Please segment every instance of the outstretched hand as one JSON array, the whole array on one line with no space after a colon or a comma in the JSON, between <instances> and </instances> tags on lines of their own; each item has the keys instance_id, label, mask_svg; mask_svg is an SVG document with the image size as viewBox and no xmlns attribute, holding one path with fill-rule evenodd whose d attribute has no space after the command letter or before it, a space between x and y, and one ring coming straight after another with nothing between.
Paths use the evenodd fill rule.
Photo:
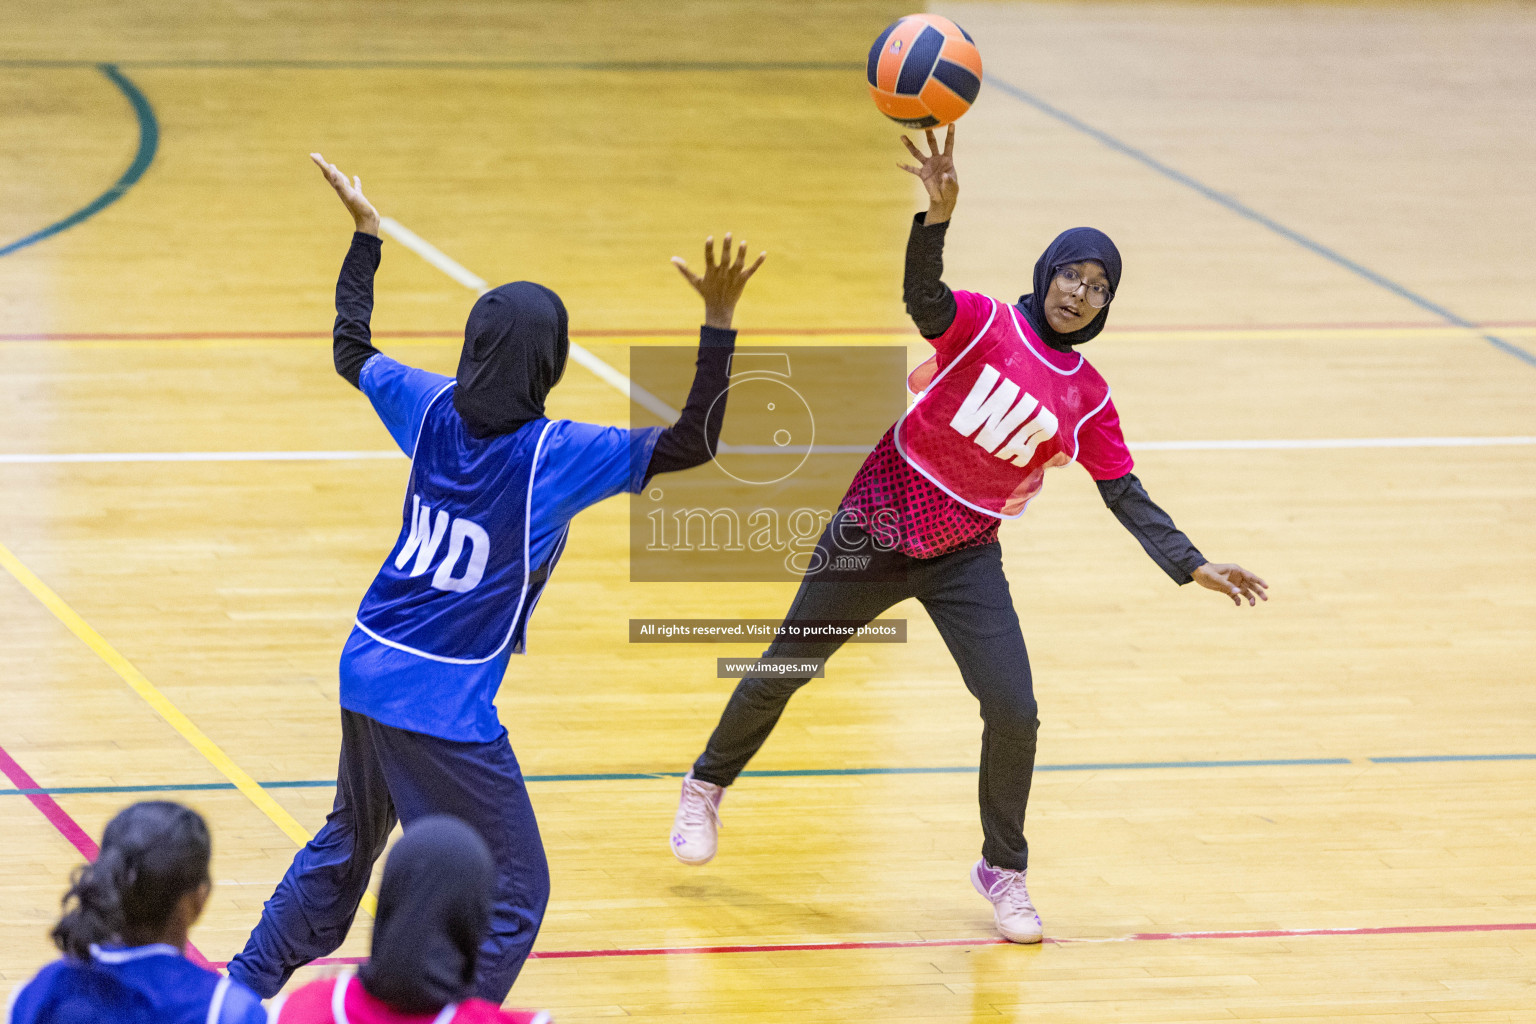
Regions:
<instances>
[{"instance_id":1,"label":"outstretched hand","mask_svg":"<svg viewBox=\"0 0 1536 1024\"><path fill-rule=\"evenodd\" d=\"M932 129L925 132L929 152L925 154L906 136L902 135L902 141L909 153L918 162L916 166L898 162L899 167L919 178L928 194L930 206L924 222L926 226L941 223L950 219L958 198L958 180L952 155L956 126L949 124L942 152Z\"/></svg>"},{"instance_id":2,"label":"outstretched hand","mask_svg":"<svg viewBox=\"0 0 1536 1024\"><path fill-rule=\"evenodd\" d=\"M1235 564L1222 564L1206 563L1193 572L1193 579L1203 587L1228 595L1239 608L1245 598L1250 606L1255 606L1258 600L1267 601L1267 583L1256 575Z\"/></svg>"},{"instance_id":3,"label":"outstretched hand","mask_svg":"<svg viewBox=\"0 0 1536 1024\"><path fill-rule=\"evenodd\" d=\"M702 276L694 274L681 257L673 257L671 261L701 296L705 304L705 325L713 328L730 329L735 307L747 283L766 258L767 253L763 251L749 267L745 264L747 244L741 241L732 261L732 233L725 233L719 263L715 261L713 235L705 239L705 270Z\"/></svg>"},{"instance_id":4,"label":"outstretched hand","mask_svg":"<svg viewBox=\"0 0 1536 1024\"><path fill-rule=\"evenodd\" d=\"M379 235L380 225L380 215L363 193L360 178L355 176L350 179L334 165L328 162L318 153L310 153L311 159L320 168L328 183L332 186L353 218L356 230L364 234Z\"/></svg>"}]
</instances>

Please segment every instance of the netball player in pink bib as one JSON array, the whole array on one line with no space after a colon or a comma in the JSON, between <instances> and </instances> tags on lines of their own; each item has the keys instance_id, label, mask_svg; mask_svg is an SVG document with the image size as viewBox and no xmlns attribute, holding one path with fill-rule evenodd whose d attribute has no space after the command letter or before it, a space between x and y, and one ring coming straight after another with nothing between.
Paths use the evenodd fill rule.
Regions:
<instances>
[{"instance_id":1,"label":"netball player in pink bib","mask_svg":"<svg viewBox=\"0 0 1536 1024\"><path fill-rule=\"evenodd\" d=\"M868 622L902 600L915 597L925 606L980 706L984 725L978 787L984 845L970 879L992 905L1001 935L1021 943L1040 942L1043 928L1025 886L1029 855L1023 829L1035 758L1038 718L1025 645L1003 571L998 536L1000 522L1022 514L1050 468L1080 463L1095 480L1107 506L1175 583L1197 582L1241 604L1266 600L1264 580L1234 564L1210 564L1151 499L1135 475L1107 383L1076 349L1102 331L1121 276L1121 256L1109 237L1092 228L1074 228L1057 236L1035 264L1032 291L1016 304L947 287L941 280L943 239L958 196L951 125L942 152L930 130L926 155L904 138L931 203L913 224L907 251L905 296L908 312L936 352L908 380L917 399L864 461L819 545L821 572L806 575L785 620L802 624ZM685 779L671 837L672 852L687 864L703 864L717 853L720 799L769 735L789 699L808 678L746 678L738 685L705 749ZM773 643L767 657L827 658L841 645L835 640Z\"/></svg>"}]
</instances>

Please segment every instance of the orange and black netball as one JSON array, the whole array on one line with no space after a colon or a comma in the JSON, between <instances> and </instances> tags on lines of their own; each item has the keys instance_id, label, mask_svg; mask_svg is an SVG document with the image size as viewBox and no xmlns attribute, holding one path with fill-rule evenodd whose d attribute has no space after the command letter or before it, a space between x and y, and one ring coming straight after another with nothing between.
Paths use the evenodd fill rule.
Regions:
<instances>
[{"instance_id":1,"label":"orange and black netball","mask_svg":"<svg viewBox=\"0 0 1536 1024\"><path fill-rule=\"evenodd\" d=\"M979 52L971 36L949 19L933 14L906 15L886 28L875 41L868 55L867 78L874 101L881 112L905 128L924 129L947 125L962 116L976 99L982 79L982 64Z\"/></svg>"}]
</instances>

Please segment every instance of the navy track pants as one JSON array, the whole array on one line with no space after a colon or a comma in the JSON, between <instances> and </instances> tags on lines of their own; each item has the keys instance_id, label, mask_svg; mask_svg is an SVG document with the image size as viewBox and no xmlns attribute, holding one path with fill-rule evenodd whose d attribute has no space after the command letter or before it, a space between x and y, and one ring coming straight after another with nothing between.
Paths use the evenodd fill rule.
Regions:
<instances>
[{"instance_id":1,"label":"navy track pants","mask_svg":"<svg viewBox=\"0 0 1536 1024\"><path fill-rule=\"evenodd\" d=\"M269 901L244 950L229 964L229 974L267 999L276 994L297 968L334 951L347 935L378 859L397 820L406 823L434 814L451 814L475 828L490 848L497 870L490 926L479 952L473 995L500 1004L506 997L534 944L549 897L549 873L538 827L522 775L506 734L491 742L456 742L390 727L361 714L341 710L342 738L335 801L324 827L298 854Z\"/></svg>"}]
</instances>

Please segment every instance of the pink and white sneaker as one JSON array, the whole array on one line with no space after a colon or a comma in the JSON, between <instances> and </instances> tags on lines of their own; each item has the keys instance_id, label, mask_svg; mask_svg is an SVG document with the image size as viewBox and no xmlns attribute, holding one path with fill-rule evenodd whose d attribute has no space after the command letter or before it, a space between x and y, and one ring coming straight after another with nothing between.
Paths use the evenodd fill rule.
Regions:
<instances>
[{"instance_id":1,"label":"pink and white sneaker","mask_svg":"<svg viewBox=\"0 0 1536 1024\"><path fill-rule=\"evenodd\" d=\"M718 830L722 827L718 809L724 795L724 788L695 778L690 771L682 780L680 800L670 838L670 846L674 856L685 864L700 865L708 863L716 855L718 844Z\"/></svg>"},{"instance_id":2,"label":"pink and white sneaker","mask_svg":"<svg viewBox=\"0 0 1536 1024\"><path fill-rule=\"evenodd\" d=\"M994 904L996 928L1003 937L1014 943L1028 944L1041 943L1043 936L1043 926L1038 913L1032 903L1026 887L1026 870L1017 870L993 868L982 859L972 867L971 878L974 889Z\"/></svg>"}]
</instances>

